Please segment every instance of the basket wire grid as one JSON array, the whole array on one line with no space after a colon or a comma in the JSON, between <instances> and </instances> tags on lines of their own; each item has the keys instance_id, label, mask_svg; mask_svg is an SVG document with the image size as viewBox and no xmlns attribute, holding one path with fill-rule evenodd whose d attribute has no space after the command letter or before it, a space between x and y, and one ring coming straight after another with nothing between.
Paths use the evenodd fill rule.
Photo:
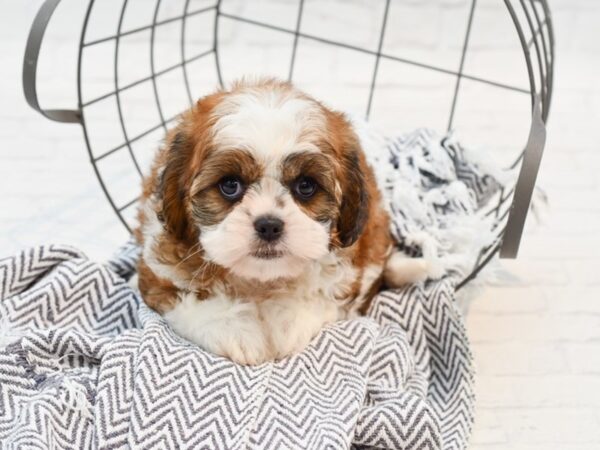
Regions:
<instances>
[{"instance_id":1,"label":"basket wire grid","mask_svg":"<svg viewBox=\"0 0 600 450\"><path fill-rule=\"evenodd\" d=\"M450 70L442 66L397 56L383 51L386 31L392 24L388 23L392 0L385 0L375 50L302 31L305 0L297 0L297 13L294 28L289 28L224 11L222 7L228 0L218 0L212 4L194 7L191 0L183 0L181 12L168 18L160 18L159 12L167 1L157 0L146 4L152 14L150 22L137 27L124 29L123 25L127 9L132 0L122 0L114 34L91 39L88 30L93 24L94 8L98 1L88 0L79 44L78 65L78 108L71 110L43 109L39 105L36 87L36 72L39 53L46 27L60 0L46 0L35 19L27 44L23 73L25 96L32 107L51 120L81 124L89 156L100 185L113 210L127 229L131 230L132 223L125 215L137 202L137 196L119 203L109 188L109 179L100 167L101 162L110 156L119 153L127 154L131 166L139 176L143 176L143 168L134 150L135 143L154 133L164 133L179 114L168 114L159 94L158 80L180 69L188 105L193 105L195 101L188 67L194 62L212 58L217 81L222 87L224 79L220 62L219 26L223 18L292 37L287 75L288 81L294 81L300 39L339 48L374 57L366 104L365 118L369 118L377 88L381 62L388 61L455 77L447 123L448 131L453 127L457 103L464 80L529 95L531 99L531 124L528 143L511 165L512 169L520 166L519 177L513 186L500 192L493 204L481 212L482 220L488 220L497 238L482 249L473 269L458 286L458 289L474 277L498 252L503 257L516 257L545 141L545 124L548 117L552 94L554 55L554 39L550 12L546 0L503 0L519 40L526 66L529 85L528 89L464 72L477 0L469 0L468 17L463 37L458 70ZM109 91L88 99L84 94L84 73L86 53L107 42L114 45L112 60L112 85ZM87 116L89 109L109 99L115 101L121 139L118 144L98 153L90 137L94 131ZM128 127L123 98L126 93L145 83L151 83L158 123L133 133ZM123 40L137 36L150 39L149 74L126 83L122 82ZM180 24L178 62L159 69L155 60L158 29L173 24ZM190 55L188 39L189 20L203 15L213 21L212 36L207 49Z\"/></svg>"}]
</instances>

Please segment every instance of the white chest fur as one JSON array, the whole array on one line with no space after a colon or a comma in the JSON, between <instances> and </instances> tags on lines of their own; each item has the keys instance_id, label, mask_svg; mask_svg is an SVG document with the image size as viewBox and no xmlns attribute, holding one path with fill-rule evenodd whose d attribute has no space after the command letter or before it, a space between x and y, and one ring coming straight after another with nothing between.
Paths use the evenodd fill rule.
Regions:
<instances>
[{"instance_id":1,"label":"white chest fur","mask_svg":"<svg viewBox=\"0 0 600 450\"><path fill-rule=\"evenodd\" d=\"M349 314L347 305L338 299L343 298L358 275L357 270L341 257L332 253L307 267L300 280L288 291L283 291L275 298L259 302L250 302L240 298L231 298L217 289L209 299L198 301L193 293L180 293L180 303L164 316L177 333L207 350L243 364L258 364L265 361L284 357L302 350L325 324L346 318ZM372 267L364 281L372 284L374 271ZM366 285L361 292L368 290ZM382 272L380 267L377 276Z\"/></svg>"}]
</instances>

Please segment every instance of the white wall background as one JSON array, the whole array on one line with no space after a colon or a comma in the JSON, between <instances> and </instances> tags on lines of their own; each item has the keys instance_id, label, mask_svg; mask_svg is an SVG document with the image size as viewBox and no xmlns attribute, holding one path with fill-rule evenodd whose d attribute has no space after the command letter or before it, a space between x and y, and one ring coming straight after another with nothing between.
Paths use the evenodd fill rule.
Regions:
<instances>
[{"instance_id":1,"label":"white wall background","mask_svg":"<svg viewBox=\"0 0 600 450\"><path fill-rule=\"evenodd\" d=\"M547 146L539 182L550 197L550 209L545 224L537 227L531 219L519 260L501 263L506 272L501 281L487 288L474 302L466 319L478 368L478 413L471 447L485 449L600 449L600 273L600 157L597 132L600 121L600 4L599 0L550 0L557 42L556 79ZM21 67L26 37L40 0L0 0L0 254L6 254L41 242L63 242L78 246L94 258L106 258L127 236L100 189L92 169L79 126L50 122L28 108L22 96ZM456 71L469 4L467 0L394 0L383 51ZM382 62L372 118L390 130L403 130L422 125L445 129L454 77ZM522 143L527 129L528 97L467 83L458 103L456 126L469 144L504 158ZM362 112L373 61L371 57L300 42L295 76L303 87L338 107ZM76 105L76 63L78 39L86 1L63 0L49 29L40 61L40 96L43 107L71 108ZM479 0L472 36L472 52L466 62L465 72L527 88L518 45L501 0ZM307 1L303 31L376 49L383 1L330 1ZM249 27L232 28L223 21L222 36L223 72L228 79L250 71L287 76L291 38ZM227 11L292 28L294 24L296 0L228 1ZM114 90L111 47L97 48L85 58L86 99ZM125 93L127 132L132 135L158 122L150 83ZM149 74L149 32L129 36L118 74L121 85ZM123 204L133 196L138 182L125 151L106 158L106 174ZM95 121L94 152L99 152L123 141L122 133L114 121L115 109L100 102L88 118ZM179 61L179 29L174 24L157 32L156 70ZM158 86L166 115L176 112L187 100L181 88L181 71L167 74ZM189 64L195 97L217 85L210 58ZM188 23L188 57L204 50L210 41L201 35L210 31L211 22L198 17ZM90 31L98 37L113 33L121 0L103 0L104 10ZM154 2L130 0L124 30L149 23ZM160 129L133 146L141 161L146 161L160 139ZM173 0L159 13L167 17L177 14L182 2ZM207 1L193 0L191 9L203 7Z\"/></svg>"}]
</instances>

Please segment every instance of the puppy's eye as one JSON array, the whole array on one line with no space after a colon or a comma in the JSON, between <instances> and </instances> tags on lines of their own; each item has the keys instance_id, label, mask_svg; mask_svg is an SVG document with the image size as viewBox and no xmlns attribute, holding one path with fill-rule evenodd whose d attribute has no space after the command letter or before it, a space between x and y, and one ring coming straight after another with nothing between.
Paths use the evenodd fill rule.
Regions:
<instances>
[{"instance_id":1,"label":"puppy's eye","mask_svg":"<svg viewBox=\"0 0 600 450\"><path fill-rule=\"evenodd\" d=\"M225 177L219 181L218 185L221 193L226 199L231 200L235 200L239 199L242 195L244 191L244 187L241 180L236 177Z\"/></svg>"},{"instance_id":2,"label":"puppy's eye","mask_svg":"<svg viewBox=\"0 0 600 450\"><path fill-rule=\"evenodd\" d=\"M300 177L295 183L293 188L296 195L303 199L307 199L313 196L316 191L317 187L316 181L309 177Z\"/></svg>"}]
</instances>

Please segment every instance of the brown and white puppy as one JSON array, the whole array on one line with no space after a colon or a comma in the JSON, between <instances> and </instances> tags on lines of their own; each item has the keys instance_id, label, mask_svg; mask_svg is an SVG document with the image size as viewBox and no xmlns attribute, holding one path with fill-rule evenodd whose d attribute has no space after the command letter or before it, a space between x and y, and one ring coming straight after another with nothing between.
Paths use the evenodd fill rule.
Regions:
<instances>
[{"instance_id":1,"label":"brown and white puppy","mask_svg":"<svg viewBox=\"0 0 600 450\"><path fill-rule=\"evenodd\" d=\"M377 290L392 249L388 215L384 210L371 168L367 164L358 139L346 118L284 82L263 80L239 83L201 99L191 110L185 112L157 155L150 176L145 179L136 237L144 249L139 265L139 287L146 304L161 313L177 333L205 349L243 364L255 364L284 357L302 350L325 324L362 313ZM398 272L403 263L399 257L390 277L393 285L405 280Z\"/></svg>"}]
</instances>

